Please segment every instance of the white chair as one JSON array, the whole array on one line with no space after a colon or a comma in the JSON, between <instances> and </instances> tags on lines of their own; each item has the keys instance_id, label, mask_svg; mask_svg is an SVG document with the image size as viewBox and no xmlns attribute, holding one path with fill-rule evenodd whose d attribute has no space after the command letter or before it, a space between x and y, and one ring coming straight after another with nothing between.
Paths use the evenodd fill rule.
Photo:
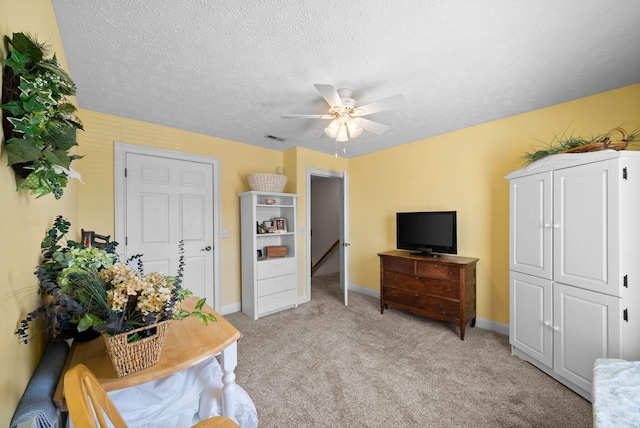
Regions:
<instances>
[{"instance_id":1,"label":"white chair","mask_svg":"<svg viewBox=\"0 0 640 428\"><path fill-rule=\"evenodd\" d=\"M93 373L84 364L78 364L67 371L64 377L64 388L67 406L71 420L74 426L81 428L90 427L108 428L107 418L115 428L127 428L126 423L105 391L102 387ZM222 416L215 416L202 421L195 425L194 428L239 428L239 425L229 418Z\"/></svg>"}]
</instances>

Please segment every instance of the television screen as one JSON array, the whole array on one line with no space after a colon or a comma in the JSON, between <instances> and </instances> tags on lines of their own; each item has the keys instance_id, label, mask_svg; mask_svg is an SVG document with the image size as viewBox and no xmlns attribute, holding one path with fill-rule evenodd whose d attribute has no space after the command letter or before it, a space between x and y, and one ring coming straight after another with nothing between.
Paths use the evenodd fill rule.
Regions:
<instances>
[{"instance_id":1,"label":"television screen","mask_svg":"<svg viewBox=\"0 0 640 428\"><path fill-rule=\"evenodd\" d=\"M428 254L433 253L440 253L457 254L457 232L456 211L435 211L431 212L399 212L396 217L397 233L397 248L420 252Z\"/></svg>"}]
</instances>

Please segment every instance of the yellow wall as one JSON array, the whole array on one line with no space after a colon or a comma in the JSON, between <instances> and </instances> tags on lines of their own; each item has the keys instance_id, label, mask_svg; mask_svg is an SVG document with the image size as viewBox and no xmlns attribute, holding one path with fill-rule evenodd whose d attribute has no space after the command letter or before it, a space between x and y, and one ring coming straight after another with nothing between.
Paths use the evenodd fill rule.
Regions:
<instances>
[{"instance_id":1,"label":"yellow wall","mask_svg":"<svg viewBox=\"0 0 640 428\"><path fill-rule=\"evenodd\" d=\"M395 248L395 212L407 210L458 210L458 255L480 258L477 274L477 317L508 324L509 319L508 254L508 182L503 178L506 174L523 166L522 154L531 151L533 147L543 147L568 128L576 136L593 137L620 125L631 131L640 124L640 84L631 86L469 128L356 158L349 161L351 221L351 283L379 290L379 275L377 253Z\"/></svg>"},{"instance_id":2,"label":"yellow wall","mask_svg":"<svg viewBox=\"0 0 640 428\"><path fill-rule=\"evenodd\" d=\"M306 226L306 166L335 171L350 170L351 283L379 290L379 271L376 253L395 248L394 215L399 210L456 209L459 214L459 254L478 258L478 317L508 324L508 183L503 177L509 172L522 166L521 155L542 141L547 142L567 128L582 136L598 134L618 125L634 128L640 123L640 84L620 89L347 160L300 148L280 152L86 110L78 112L87 130L79 135L80 147L77 151L86 157L73 165L83 174L84 184L71 183L63 198L57 201L50 195L36 201L25 192L15 192L16 182L12 170L6 167L6 153L0 148L0 233L3 243L0 247L0 291L3 300L0 365L12 369L1 371L0 382L3 399L0 405L0 425L7 425L39 357L44 341L38 339L30 346L20 345L13 333L17 321L39 304L34 269L38 262L39 243L54 217L60 213L71 221L76 236L80 227L115 236L114 216L113 141L181 151L219 158L221 167L221 222L229 237L222 240L222 305L228 305L240 302L240 238L238 193L247 190L245 175L252 172L271 172L282 165L289 180L285 191L299 194L298 227ZM39 40L48 42L66 69L66 61L50 0L3 0L0 4L0 31L2 35L20 31L36 34ZM301 272L306 271L305 239L299 235ZM301 275L298 292L304 293L304 279ZM353 143L366 144L365 139Z\"/></svg>"},{"instance_id":3,"label":"yellow wall","mask_svg":"<svg viewBox=\"0 0 640 428\"><path fill-rule=\"evenodd\" d=\"M15 409L37 363L48 338L47 334L36 335L36 340L27 346L20 343L14 333L18 321L42 303L37 292L38 284L33 273L39 261L40 243L56 215L60 214L72 221L73 233L77 233L76 223L77 217L78 186L76 181L70 182L61 200L55 200L51 194L36 200L26 191L16 192L16 178L12 169L7 167L6 151L2 142L0 149L0 293L2 312L1 316L0 341L2 348L0 355L0 389L2 396L0 403L0 426L8 426ZM50 0L1 0L0 5L0 36L11 36L14 31L34 34L38 40L51 46L63 68L68 69L52 6ZM0 46L0 57L7 57L3 42Z\"/></svg>"},{"instance_id":4,"label":"yellow wall","mask_svg":"<svg viewBox=\"0 0 640 428\"><path fill-rule=\"evenodd\" d=\"M333 155L329 155L298 147L289 150L284 153L284 163L285 173L289 178L287 184L290 192L298 194L297 205L297 224L298 231L302 228L307 228L306 221L306 206L307 202L306 173L306 168L314 168L328 171L341 172L348 169L348 160L343 158L337 158ZM302 235L298 234L298 270L300 273L298 277L298 295L306 295L306 278L310 264L306 258L306 235Z\"/></svg>"},{"instance_id":5,"label":"yellow wall","mask_svg":"<svg viewBox=\"0 0 640 428\"><path fill-rule=\"evenodd\" d=\"M283 162L282 152L197 134L148 123L81 109L80 114L86 131L81 135L79 153L86 156L77 163L77 169L81 172L84 183L80 188L79 224L86 230L94 230L101 234L115 236L114 209L114 142L148 146L212 157L220 159L221 227L227 229L228 238L221 240L222 288L222 306L240 301L240 234L238 193L249 190L246 178L247 173L264 172L274 172ZM287 182L286 192L293 185Z\"/></svg>"}]
</instances>

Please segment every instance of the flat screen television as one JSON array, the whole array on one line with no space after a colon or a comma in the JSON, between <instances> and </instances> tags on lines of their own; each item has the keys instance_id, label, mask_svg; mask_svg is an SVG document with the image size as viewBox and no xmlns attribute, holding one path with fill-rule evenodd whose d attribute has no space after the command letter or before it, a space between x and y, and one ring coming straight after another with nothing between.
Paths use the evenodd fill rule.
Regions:
<instances>
[{"instance_id":1,"label":"flat screen television","mask_svg":"<svg viewBox=\"0 0 640 428\"><path fill-rule=\"evenodd\" d=\"M396 216L397 236L397 249L402 249L429 255L437 256L437 253L457 254L457 218L456 211L433 211L429 212L398 212Z\"/></svg>"}]
</instances>

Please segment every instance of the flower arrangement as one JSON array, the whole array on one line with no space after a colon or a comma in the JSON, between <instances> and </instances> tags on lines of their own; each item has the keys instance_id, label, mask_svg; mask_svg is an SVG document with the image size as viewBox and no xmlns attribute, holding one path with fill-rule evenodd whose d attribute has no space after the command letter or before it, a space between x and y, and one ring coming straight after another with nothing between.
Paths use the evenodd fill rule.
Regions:
<instances>
[{"instance_id":1,"label":"flower arrangement","mask_svg":"<svg viewBox=\"0 0 640 428\"><path fill-rule=\"evenodd\" d=\"M104 249L86 247L74 241L67 241L65 248L60 244L71 224L58 215L42 244L43 261L36 271L42 292L52 297L51 301L27 315L20 323L16 333L25 344L29 341L28 328L31 322L40 315L53 314L59 324L69 323L77 325L77 331L82 332L90 329L109 336L123 333L170 319L182 319L188 316L197 316L205 325L209 321L216 322L215 315L201 311L206 299L200 299L192 312L181 308L181 301L192 293L181 286L184 268L183 243L179 244L180 261L177 276L166 276L157 272L143 273L141 255L136 255L121 264L114 251L117 243L113 242ZM141 339L137 333L130 337L129 342Z\"/></svg>"},{"instance_id":2,"label":"flower arrangement","mask_svg":"<svg viewBox=\"0 0 640 428\"><path fill-rule=\"evenodd\" d=\"M29 189L34 196L39 197L52 193L56 199L60 199L69 178L80 179L80 174L70 167L71 161L83 157L69 152L72 147L77 145L76 136L77 130L82 130L83 126L76 114L76 107L66 98L76 94L76 86L69 76L60 66L55 55L48 57L48 47L36 41L33 36L14 32L12 38L5 36L5 40L10 47L8 56L5 61L1 107L5 110L3 122L9 164L25 180L18 185L18 190Z\"/></svg>"}]
</instances>

